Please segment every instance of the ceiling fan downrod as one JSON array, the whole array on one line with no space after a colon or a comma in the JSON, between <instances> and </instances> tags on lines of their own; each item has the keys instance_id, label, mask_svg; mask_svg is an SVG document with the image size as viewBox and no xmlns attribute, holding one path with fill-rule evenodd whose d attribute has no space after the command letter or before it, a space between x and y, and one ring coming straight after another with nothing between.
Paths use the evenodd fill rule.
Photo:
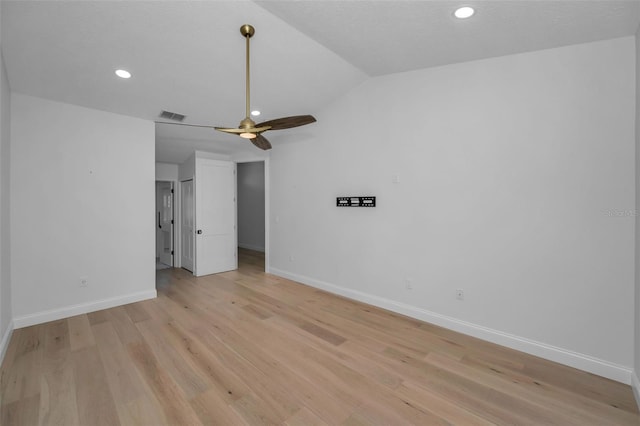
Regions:
<instances>
[{"instance_id":1,"label":"ceiling fan downrod","mask_svg":"<svg viewBox=\"0 0 640 426\"><path fill-rule=\"evenodd\" d=\"M250 118L250 39L255 33L255 28L248 24L244 24L246 25L241 26L240 31L243 37L245 37L246 43L246 118Z\"/></svg>"}]
</instances>

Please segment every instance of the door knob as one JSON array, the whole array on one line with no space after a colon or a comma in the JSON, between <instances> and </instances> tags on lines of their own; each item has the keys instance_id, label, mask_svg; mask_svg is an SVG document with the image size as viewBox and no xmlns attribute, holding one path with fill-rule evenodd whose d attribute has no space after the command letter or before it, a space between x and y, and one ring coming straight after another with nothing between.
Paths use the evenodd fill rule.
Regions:
<instances>
[{"instance_id":1,"label":"door knob","mask_svg":"<svg viewBox=\"0 0 640 426\"><path fill-rule=\"evenodd\" d=\"M202 230L197 230L197 234L202 234Z\"/></svg>"}]
</instances>

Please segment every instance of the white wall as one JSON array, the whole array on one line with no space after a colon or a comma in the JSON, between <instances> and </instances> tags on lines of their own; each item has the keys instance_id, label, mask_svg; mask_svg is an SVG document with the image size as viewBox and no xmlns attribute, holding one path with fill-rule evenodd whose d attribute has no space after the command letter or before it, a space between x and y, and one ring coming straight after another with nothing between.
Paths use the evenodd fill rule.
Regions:
<instances>
[{"instance_id":1,"label":"white wall","mask_svg":"<svg viewBox=\"0 0 640 426\"><path fill-rule=\"evenodd\" d=\"M163 163L155 162L155 181L178 181L178 174L179 166L176 164Z\"/></svg>"},{"instance_id":2,"label":"white wall","mask_svg":"<svg viewBox=\"0 0 640 426\"><path fill-rule=\"evenodd\" d=\"M142 120L13 93L12 101L11 180L12 256L11 260L14 320L17 327L148 298L155 297L154 164L154 123ZM88 277L88 287L80 288L80 277Z\"/></svg>"},{"instance_id":3,"label":"white wall","mask_svg":"<svg viewBox=\"0 0 640 426\"><path fill-rule=\"evenodd\" d=\"M178 180L181 181L193 179L195 175L195 170L196 158L204 158L208 159L230 161L231 157L227 155L208 152L202 151L195 151L191 156L178 166Z\"/></svg>"},{"instance_id":4,"label":"white wall","mask_svg":"<svg viewBox=\"0 0 640 426\"><path fill-rule=\"evenodd\" d=\"M183 181L193 179L195 175L195 153L189 157L189 158L179 165L179 181Z\"/></svg>"},{"instance_id":5,"label":"white wall","mask_svg":"<svg viewBox=\"0 0 640 426\"><path fill-rule=\"evenodd\" d=\"M264 252L265 248L265 185L264 162L237 163L238 221L238 246L241 247Z\"/></svg>"},{"instance_id":6,"label":"white wall","mask_svg":"<svg viewBox=\"0 0 640 426\"><path fill-rule=\"evenodd\" d=\"M0 40L0 363L1 363L13 328L12 323L10 251L11 232L10 213L10 98L11 94L1 51L2 44ZM0 11L3 5L0 4Z\"/></svg>"},{"instance_id":7,"label":"white wall","mask_svg":"<svg viewBox=\"0 0 640 426\"><path fill-rule=\"evenodd\" d=\"M280 146L271 153L271 271L275 273L629 383L633 363L634 217L634 166L635 60L633 36L626 38L483 60L375 78L353 90L317 116L313 138ZM377 208L335 208L335 196L377 195ZM464 289L465 301L455 300L456 289ZM405 278L411 281L414 290L405 290ZM392 183L397 173L401 183Z\"/></svg>"}]
</instances>

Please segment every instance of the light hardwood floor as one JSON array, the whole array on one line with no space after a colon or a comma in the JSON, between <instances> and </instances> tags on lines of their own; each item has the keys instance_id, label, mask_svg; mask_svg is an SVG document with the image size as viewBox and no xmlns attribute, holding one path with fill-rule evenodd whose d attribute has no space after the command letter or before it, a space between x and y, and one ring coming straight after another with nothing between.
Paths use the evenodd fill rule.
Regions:
<instances>
[{"instance_id":1,"label":"light hardwood floor","mask_svg":"<svg viewBox=\"0 0 640 426\"><path fill-rule=\"evenodd\" d=\"M2 425L109 425L286 424L290 425L437 424L486 425L490 424L639 425L640 419L630 387L596 376L495 345L263 273L261 254L242 249L240 270L196 279L183 269L162 270L157 273L159 298L14 331L2 368L0 381Z\"/></svg>"}]
</instances>

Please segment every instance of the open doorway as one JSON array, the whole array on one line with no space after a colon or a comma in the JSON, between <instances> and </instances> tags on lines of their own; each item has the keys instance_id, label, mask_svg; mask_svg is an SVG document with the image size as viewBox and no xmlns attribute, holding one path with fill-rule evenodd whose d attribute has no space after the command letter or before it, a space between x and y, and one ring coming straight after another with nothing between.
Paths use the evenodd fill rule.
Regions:
<instances>
[{"instance_id":1,"label":"open doorway","mask_svg":"<svg viewBox=\"0 0 640 426\"><path fill-rule=\"evenodd\" d=\"M174 265L174 242L175 238L174 229L174 186L173 182L167 181L156 181L156 270L161 269L172 268Z\"/></svg>"},{"instance_id":2,"label":"open doorway","mask_svg":"<svg viewBox=\"0 0 640 426\"><path fill-rule=\"evenodd\" d=\"M257 161L237 163L237 229L239 256L239 260L244 260L253 263L264 263L268 244L265 229L265 218L267 202L266 195L265 161Z\"/></svg>"}]
</instances>

